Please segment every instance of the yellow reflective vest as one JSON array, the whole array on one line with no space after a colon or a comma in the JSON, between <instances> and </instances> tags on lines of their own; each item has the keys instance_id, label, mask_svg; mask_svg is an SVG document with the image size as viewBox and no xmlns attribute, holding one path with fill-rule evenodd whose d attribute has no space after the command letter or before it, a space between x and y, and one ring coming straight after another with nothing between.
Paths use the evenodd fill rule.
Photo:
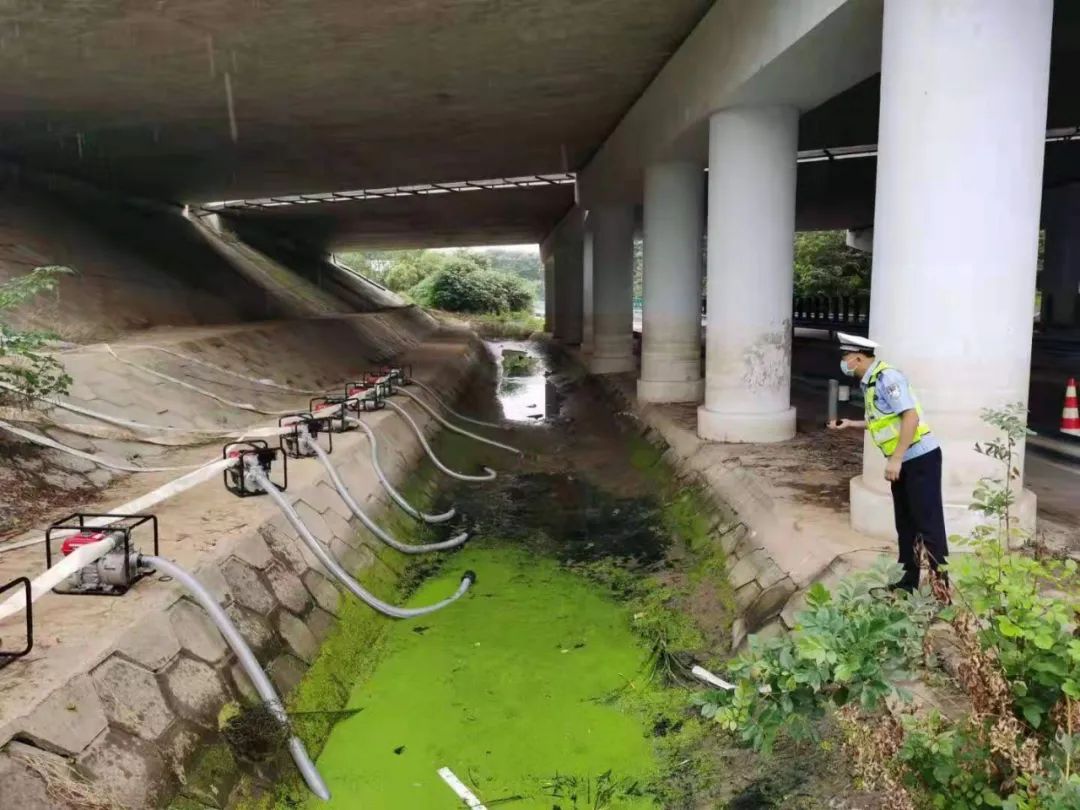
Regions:
<instances>
[{"instance_id":1,"label":"yellow reflective vest","mask_svg":"<svg viewBox=\"0 0 1080 810\"><path fill-rule=\"evenodd\" d=\"M899 442L901 422L901 413L884 413L876 406L876 381L881 372L893 367L879 361L867 380L864 401L865 419L872 441L889 458L895 451ZM912 444L918 442L931 431L923 418L923 410L913 390L911 391L919 421Z\"/></svg>"}]
</instances>

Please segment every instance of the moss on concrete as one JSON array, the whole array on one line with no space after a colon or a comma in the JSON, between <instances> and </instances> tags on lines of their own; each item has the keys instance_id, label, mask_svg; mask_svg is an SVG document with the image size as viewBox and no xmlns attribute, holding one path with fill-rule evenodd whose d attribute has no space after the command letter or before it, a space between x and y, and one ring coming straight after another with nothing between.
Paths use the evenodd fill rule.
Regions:
<instances>
[{"instance_id":1,"label":"moss on concrete","mask_svg":"<svg viewBox=\"0 0 1080 810\"><path fill-rule=\"evenodd\" d=\"M208 807L219 808L225 807L230 794L239 777L237 764L228 746L222 742L202 749L192 765L187 769L182 794L186 797Z\"/></svg>"}]
</instances>

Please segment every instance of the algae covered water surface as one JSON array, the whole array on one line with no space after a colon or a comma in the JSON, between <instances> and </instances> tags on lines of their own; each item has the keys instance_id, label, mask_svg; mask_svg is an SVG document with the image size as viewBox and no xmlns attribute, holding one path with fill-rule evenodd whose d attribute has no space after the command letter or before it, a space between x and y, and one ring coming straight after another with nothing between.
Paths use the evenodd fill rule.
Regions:
<instances>
[{"instance_id":1,"label":"algae covered water surface","mask_svg":"<svg viewBox=\"0 0 1080 810\"><path fill-rule=\"evenodd\" d=\"M649 653L631 630L627 610L581 577L522 548L472 548L449 558L442 572L425 582L411 601L425 604L454 589L463 569L474 569L480 578L468 596L448 609L391 628L382 659L370 678L355 687L348 706L361 711L336 726L318 763L334 795L329 808L448 809L464 805L436 773L447 766L490 808L654 808L646 790L657 769L649 731L640 717L619 707L622 692L643 688L642 669Z\"/></svg>"}]
</instances>

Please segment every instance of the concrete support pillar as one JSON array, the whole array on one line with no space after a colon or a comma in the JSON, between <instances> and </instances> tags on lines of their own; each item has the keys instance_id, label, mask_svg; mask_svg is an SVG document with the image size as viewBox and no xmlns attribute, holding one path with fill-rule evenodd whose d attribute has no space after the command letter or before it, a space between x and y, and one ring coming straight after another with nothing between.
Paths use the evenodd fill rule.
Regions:
<instances>
[{"instance_id":1,"label":"concrete support pillar","mask_svg":"<svg viewBox=\"0 0 1080 810\"><path fill-rule=\"evenodd\" d=\"M950 534L967 534L981 518L967 509L979 477L1001 475L1000 466L973 451L974 444L996 435L979 417L982 408L1027 401L1053 5L1052 0L951 0L947 4L885 0L870 336L881 343L880 355L905 372L920 395L927 419L943 447L946 520ZM883 479L884 459L866 438L862 476L851 481L851 510L853 527L876 536L895 537L888 482ZM1035 496L1022 490L1015 513L1028 528L1034 525ZM994 121L975 138L969 137L971 121Z\"/></svg>"},{"instance_id":2,"label":"concrete support pillar","mask_svg":"<svg viewBox=\"0 0 1080 810\"><path fill-rule=\"evenodd\" d=\"M728 442L774 442L790 439L795 434L795 412L790 403L793 261L798 113L793 107L732 108L715 114L710 121L709 173L708 182L707 330L705 401L698 411L698 434L705 439Z\"/></svg>"},{"instance_id":3,"label":"concrete support pillar","mask_svg":"<svg viewBox=\"0 0 1080 810\"><path fill-rule=\"evenodd\" d=\"M582 317L583 302L582 298L583 276L582 264L583 260L582 240L579 235L562 235L556 246L554 257L555 266L554 271L556 290L555 338L566 345L579 345L582 339Z\"/></svg>"},{"instance_id":4,"label":"concrete support pillar","mask_svg":"<svg viewBox=\"0 0 1080 810\"><path fill-rule=\"evenodd\" d=\"M1044 267L1042 273L1042 322L1046 327L1069 328L1078 328L1078 295L1080 291L1080 184L1072 184L1046 191L1043 216L1046 232Z\"/></svg>"},{"instance_id":5,"label":"concrete support pillar","mask_svg":"<svg viewBox=\"0 0 1080 810\"><path fill-rule=\"evenodd\" d=\"M633 255L634 211L632 205L604 204L590 209L589 217L593 239L593 350L589 362L589 370L595 374L627 372L635 369L633 350Z\"/></svg>"},{"instance_id":6,"label":"concrete support pillar","mask_svg":"<svg viewBox=\"0 0 1080 810\"><path fill-rule=\"evenodd\" d=\"M644 188L644 233L643 310L641 373L637 388L638 399L645 402L701 402L704 386L700 372L701 349L701 291L704 218L704 171L695 163L673 162L653 165L646 169Z\"/></svg>"},{"instance_id":7,"label":"concrete support pillar","mask_svg":"<svg viewBox=\"0 0 1080 810\"><path fill-rule=\"evenodd\" d=\"M543 258L544 290L544 333L553 334L555 330L555 318L556 308L555 304L556 286L554 268L554 259L551 255Z\"/></svg>"},{"instance_id":8,"label":"concrete support pillar","mask_svg":"<svg viewBox=\"0 0 1080 810\"><path fill-rule=\"evenodd\" d=\"M594 333L593 318L594 307L593 294L593 237L588 219L586 219L584 227L582 250L583 248L583 315L581 353L586 354L592 354Z\"/></svg>"}]
</instances>

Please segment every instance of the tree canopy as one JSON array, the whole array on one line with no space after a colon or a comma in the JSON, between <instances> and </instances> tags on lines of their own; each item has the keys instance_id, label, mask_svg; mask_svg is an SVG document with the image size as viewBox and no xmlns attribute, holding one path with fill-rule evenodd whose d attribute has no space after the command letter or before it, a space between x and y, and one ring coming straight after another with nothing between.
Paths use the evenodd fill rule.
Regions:
<instances>
[{"instance_id":1,"label":"tree canopy","mask_svg":"<svg viewBox=\"0 0 1080 810\"><path fill-rule=\"evenodd\" d=\"M815 296L838 296L869 295L871 256L867 253L847 247L845 231L813 231L798 233L795 238L794 261L794 288L796 297Z\"/></svg>"},{"instance_id":2,"label":"tree canopy","mask_svg":"<svg viewBox=\"0 0 1080 810\"><path fill-rule=\"evenodd\" d=\"M501 249L473 250L460 249L451 251L425 250L351 252L339 254L338 258L353 269L422 305L450 311L477 313L504 313L530 310L533 300L540 292L542 269L538 254Z\"/></svg>"}]
</instances>

